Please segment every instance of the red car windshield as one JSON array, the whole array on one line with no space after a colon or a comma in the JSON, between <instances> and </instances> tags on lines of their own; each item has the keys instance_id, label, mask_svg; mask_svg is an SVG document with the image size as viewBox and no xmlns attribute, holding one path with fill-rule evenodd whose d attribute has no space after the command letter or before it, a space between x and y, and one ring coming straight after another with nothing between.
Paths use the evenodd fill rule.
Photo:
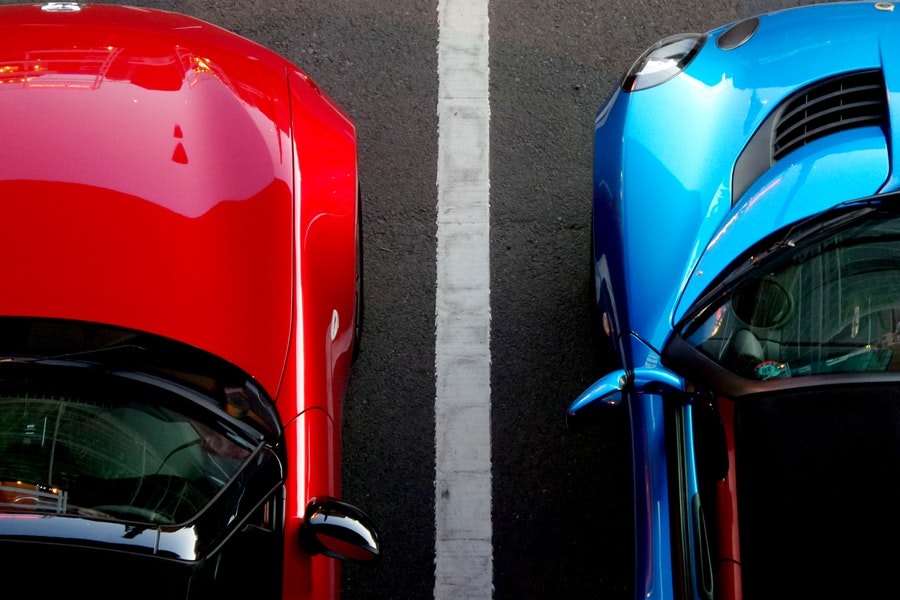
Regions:
<instances>
[{"instance_id":1,"label":"red car windshield","mask_svg":"<svg viewBox=\"0 0 900 600\"><path fill-rule=\"evenodd\" d=\"M267 437L268 402L236 369L209 369L216 361L206 355L201 361L171 345L155 346L155 341L133 338L125 345L118 336L77 335L73 338L115 340L113 345L63 347L61 332L86 327L71 323L13 324L1 321L3 357L0 361L0 513L28 513L71 516L154 525L184 524L196 518L242 471L245 464ZM51 333L52 349L35 342L34 330ZM67 352L34 357L37 345L44 351ZM29 332L19 338L18 346L16 330Z\"/></svg>"},{"instance_id":2,"label":"red car windshield","mask_svg":"<svg viewBox=\"0 0 900 600\"><path fill-rule=\"evenodd\" d=\"M203 423L148 399L153 392L146 386L129 381L107 382L101 393L94 393L83 384L72 386L72 393L62 398L30 389L28 381L13 377L0 382L6 388L0 398L0 511L66 514L158 524L176 524L193 518L233 477L250 454L250 447ZM45 370L44 376L69 377L62 369Z\"/></svg>"}]
</instances>

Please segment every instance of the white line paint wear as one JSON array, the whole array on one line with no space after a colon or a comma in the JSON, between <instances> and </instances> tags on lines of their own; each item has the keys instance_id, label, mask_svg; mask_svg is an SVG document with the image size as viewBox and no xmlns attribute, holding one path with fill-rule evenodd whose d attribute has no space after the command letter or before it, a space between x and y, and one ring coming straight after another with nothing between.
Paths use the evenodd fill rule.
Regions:
<instances>
[{"instance_id":1,"label":"white line paint wear","mask_svg":"<svg viewBox=\"0 0 900 600\"><path fill-rule=\"evenodd\" d=\"M435 503L436 544L434 600L491 600L493 593L493 562L491 509L490 374L489 171L489 137L488 0L439 0L438 74L439 78L438 105L436 344L436 460Z\"/></svg>"}]
</instances>

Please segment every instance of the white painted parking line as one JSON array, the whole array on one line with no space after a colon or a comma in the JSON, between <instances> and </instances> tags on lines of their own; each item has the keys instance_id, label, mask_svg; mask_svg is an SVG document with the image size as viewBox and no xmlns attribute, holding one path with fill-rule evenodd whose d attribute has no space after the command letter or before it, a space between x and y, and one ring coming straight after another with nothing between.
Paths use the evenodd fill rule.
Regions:
<instances>
[{"instance_id":1,"label":"white painted parking line","mask_svg":"<svg viewBox=\"0 0 900 600\"><path fill-rule=\"evenodd\" d=\"M436 449L435 514L436 532L434 600L491 600L493 593L493 562L491 509L490 374L489 169L488 0L439 0L438 73L439 77L438 108L436 342Z\"/></svg>"}]
</instances>

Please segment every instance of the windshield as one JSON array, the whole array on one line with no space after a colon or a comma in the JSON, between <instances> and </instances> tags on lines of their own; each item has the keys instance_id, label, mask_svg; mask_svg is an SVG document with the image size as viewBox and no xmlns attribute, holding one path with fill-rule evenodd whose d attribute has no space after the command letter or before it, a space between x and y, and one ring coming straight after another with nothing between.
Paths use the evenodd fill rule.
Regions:
<instances>
[{"instance_id":1,"label":"windshield","mask_svg":"<svg viewBox=\"0 0 900 600\"><path fill-rule=\"evenodd\" d=\"M191 519L232 479L252 450L249 443L175 409L172 394L138 381L98 374L83 367L29 365L28 370L0 364L0 511L68 514L160 524L174 524ZM41 382L48 378L54 380L53 390Z\"/></svg>"},{"instance_id":2,"label":"windshield","mask_svg":"<svg viewBox=\"0 0 900 600\"><path fill-rule=\"evenodd\" d=\"M763 380L829 373L850 373L895 370L894 351L900 339L900 216L859 208L849 220L846 216L826 222L817 221L793 230L772 247L754 254L766 256L720 287L717 300L704 309L685 330L685 337L689 343L731 371L752 379Z\"/></svg>"},{"instance_id":3,"label":"windshield","mask_svg":"<svg viewBox=\"0 0 900 600\"><path fill-rule=\"evenodd\" d=\"M266 400L247 378L206 354L199 358L174 342L135 337L127 331L104 329L101 337L93 325L61 322L31 322L0 320L0 513L62 515L159 525L184 524L199 515L239 474L268 436Z\"/></svg>"}]
</instances>

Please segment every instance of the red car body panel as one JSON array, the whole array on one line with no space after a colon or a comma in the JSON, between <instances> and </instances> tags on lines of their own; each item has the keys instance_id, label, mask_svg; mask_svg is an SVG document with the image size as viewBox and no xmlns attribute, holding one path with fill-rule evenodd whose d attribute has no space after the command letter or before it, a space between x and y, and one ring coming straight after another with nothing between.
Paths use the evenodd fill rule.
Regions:
<instances>
[{"instance_id":1,"label":"red car body panel","mask_svg":"<svg viewBox=\"0 0 900 600\"><path fill-rule=\"evenodd\" d=\"M216 354L247 371L275 398L289 455L298 461L287 469L285 598L337 597L338 562L301 553L295 537L308 499L317 495L340 496L341 400L346 389L354 342L357 209L356 136L352 120L304 73L271 51L208 23L177 14L139 8L87 5L77 12L46 13L37 5L0 8L0 136L0 248L6 257L0 315L63 318L123 326L171 338Z\"/></svg>"},{"instance_id":2,"label":"red car body panel","mask_svg":"<svg viewBox=\"0 0 900 600\"><path fill-rule=\"evenodd\" d=\"M716 593L717 600L742 600L740 541L738 515L737 484L735 450L735 401L724 398L719 398L718 406L722 421L728 458L728 469L726 477L716 483L716 506L718 507L716 528L717 534L717 554L720 558L717 567L717 575L720 586Z\"/></svg>"}]
</instances>

